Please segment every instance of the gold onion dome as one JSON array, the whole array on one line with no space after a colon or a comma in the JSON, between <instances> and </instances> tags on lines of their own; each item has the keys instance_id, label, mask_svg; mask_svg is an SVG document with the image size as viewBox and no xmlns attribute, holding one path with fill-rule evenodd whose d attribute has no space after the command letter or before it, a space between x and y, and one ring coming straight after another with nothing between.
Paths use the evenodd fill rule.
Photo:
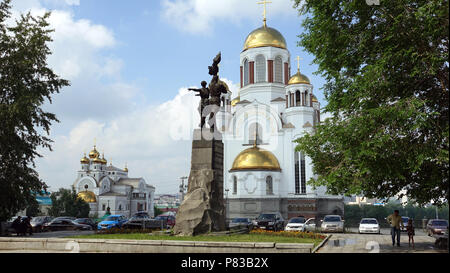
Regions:
<instances>
[{"instance_id":1,"label":"gold onion dome","mask_svg":"<svg viewBox=\"0 0 450 273\"><path fill-rule=\"evenodd\" d=\"M92 159L96 158L100 156L100 153L96 150L96 146L94 146L94 149L89 153L89 157Z\"/></svg>"},{"instance_id":2,"label":"gold onion dome","mask_svg":"<svg viewBox=\"0 0 450 273\"><path fill-rule=\"evenodd\" d=\"M279 31L273 28L268 27L265 25L262 27L257 29L250 33L246 39L244 46L244 51L251 48L266 47L275 47L285 49L287 49L287 44L285 39Z\"/></svg>"},{"instance_id":3,"label":"gold onion dome","mask_svg":"<svg viewBox=\"0 0 450 273\"><path fill-rule=\"evenodd\" d=\"M90 160L86 157L86 153L83 158L80 160L81 164L89 164L90 162Z\"/></svg>"},{"instance_id":4,"label":"gold onion dome","mask_svg":"<svg viewBox=\"0 0 450 273\"><path fill-rule=\"evenodd\" d=\"M82 191L84 192L79 192L77 196L81 199L88 203L95 203L96 201L96 197L94 193L90 191Z\"/></svg>"},{"instance_id":5,"label":"gold onion dome","mask_svg":"<svg viewBox=\"0 0 450 273\"><path fill-rule=\"evenodd\" d=\"M231 171L259 170L281 171L280 165L278 160L272 152L268 151L260 148L256 146L252 147L243 151L238 155L234 161Z\"/></svg>"},{"instance_id":6,"label":"gold onion dome","mask_svg":"<svg viewBox=\"0 0 450 273\"><path fill-rule=\"evenodd\" d=\"M313 94L312 102L318 102L318 100L316 96L314 95Z\"/></svg>"},{"instance_id":7,"label":"gold onion dome","mask_svg":"<svg viewBox=\"0 0 450 273\"><path fill-rule=\"evenodd\" d=\"M103 160L98 156L92 161L95 163L103 164Z\"/></svg>"},{"instance_id":8,"label":"gold onion dome","mask_svg":"<svg viewBox=\"0 0 450 273\"><path fill-rule=\"evenodd\" d=\"M301 84L310 84L310 81L308 77L300 73L299 69L298 71L295 75L291 77L288 83L288 85Z\"/></svg>"},{"instance_id":9,"label":"gold onion dome","mask_svg":"<svg viewBox=\"0 0 450 273\"><path fill-rule=\"evenodd\" d=\"M237 105L236 104L240 102L240 96L239 96L231 101L231 104L233 107Z\"/></svg>"}]
</instances>

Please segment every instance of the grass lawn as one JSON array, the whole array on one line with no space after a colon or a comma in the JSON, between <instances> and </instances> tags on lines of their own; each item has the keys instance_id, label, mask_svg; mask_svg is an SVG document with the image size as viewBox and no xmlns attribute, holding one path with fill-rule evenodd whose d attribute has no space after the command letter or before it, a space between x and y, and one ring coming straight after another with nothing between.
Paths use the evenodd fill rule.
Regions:
<instances>
[{"instance_id":1,"label":"grass lawn","mask_svg":"<svg viewBox=\"0 0 450 273\"><path fill-rule=\"evenodd\" d=\"M153 235L145 234L134 233L130 234L99 234L75 236L69 238L82 239L111 239L134 240L168 240L191 241L209 241L232 242L264 242L287 243L312 243L316 246L323 240L319 239L300 238L288 237L254 234L225 235L223 236L210 236L206 235L198 236L185 236L185 237L162 235Z\"/></svg>"}]
</instances>

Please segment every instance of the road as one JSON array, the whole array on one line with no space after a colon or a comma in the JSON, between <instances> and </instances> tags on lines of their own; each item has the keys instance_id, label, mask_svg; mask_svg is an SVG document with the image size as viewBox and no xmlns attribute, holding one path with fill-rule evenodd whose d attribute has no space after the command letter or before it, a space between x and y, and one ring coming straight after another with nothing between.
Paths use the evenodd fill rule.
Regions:
<instances>
[{"instance_id":1,"label":"road","mask_svg":"<svg viewBox=\"0 0 450 273\"><path fill-rule=\"evenodd\" d=\"M382 229L380 234L357 234L358 228L350 228L346 234L338 233L333 233L331 237L323 247L319 249L317 253L448 253L448 250L441 250L435 247L435 239L426 235L422 230L416 229L416 236L414 237L415 243L415 248L409 247L408 242L408 237L406 233L402 231L401 238L401 243L400 247L396 246L392 246L392 241L390 233L390 229Z\"/></svg>"}]
</instances>

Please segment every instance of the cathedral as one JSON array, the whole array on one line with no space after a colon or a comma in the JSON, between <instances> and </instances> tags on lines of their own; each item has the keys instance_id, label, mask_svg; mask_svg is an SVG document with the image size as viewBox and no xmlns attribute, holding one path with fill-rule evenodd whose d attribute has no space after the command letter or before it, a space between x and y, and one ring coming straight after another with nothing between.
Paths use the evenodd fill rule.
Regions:
<instances>
[{"instance_id":1,"label":"cathedral","mask_svg":"<svg viewBox=\"0 0 450 273\"><path fill-rule=\"evenodd\" d=\"M134 213L146 211L152 218L154 215L154 197L155 187L147 184L143 178L132 178L128 177L128 168L121 169L116 167L111 164L107 166L107 161L97 150L95 145L93 149L89 154L89 157L84 156L81 160L81 168L73 185L79 197L90 204L90 217L103 217L108 211L114 215L122 215L126 217L131 217Z\"/></svg>"},{"instance_id":2,"label":"cathedral","mask_svg":"<svg viewBox=\"0 0 450 273\"><path fill-rule=\"evenodd\" d=\"M311 159L301 152L295 152L296 145L295 140L307 133L313 133L316 125L320 123L320 104L313 92L314 87L308 77L301 73L299 62L295 74L291 75L291 56L284 37L279 31L266 25L265 17L263 26L250 33L245 40L243 50L240 55L240 88L238 94L233 94L233 99L227 94L223 95L221 111L217 115L218 128L221 128L224 145L224 195L228 219L239 217L256 217L261 213L279 212L287 219L301 215L308 218L319 217L328 214L343 214L344 206L343 197L328 195L324 187L314 188L306 183L314 176Z\"/></svg>"}]
</instances>

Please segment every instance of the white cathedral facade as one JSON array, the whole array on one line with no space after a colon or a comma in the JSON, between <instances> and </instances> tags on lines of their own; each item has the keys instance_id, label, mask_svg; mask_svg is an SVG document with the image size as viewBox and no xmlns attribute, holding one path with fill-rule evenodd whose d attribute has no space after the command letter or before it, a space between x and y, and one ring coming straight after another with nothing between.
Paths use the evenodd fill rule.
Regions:
<instances>
[{"instance_id":1,"label":"white cathedral facade","mask_svg":"<svg viewBox=\"0 0 450 273\"><path fill-rule=\"evenodd\" d=\"M312 217L320 217L326 214L343 214L344 205L342 196L333 196L326 194L326 188L320 187L315 189L307 184L308 180L314 176L311 159L300 152L295 151L296 145L295 140L307 133L313 133L315 127L320 121L320 105L313 92L313 86L307 76L300 73L300 65L296 74L291 77L291 56L284 37L280 32L273 28L268 27L264 20L264 25L250 33L246 39L243 50L240 55L240 93L231 100L228 93L223 97L221 110L218 114L218 124L221 129L224 146L224 197L227 201L227 218L242 217L257 217L260 213L281 212L286 219L297 216Z\"/></svg>"},{"instance_id":2,"label":"white cathedral facade","mask_svg":"<svg viewBox=\"0 0 450 273\"><path fill-rule=\"evenodd\" d=\"M73 185L79 197L90 204L90 217L103 217L108 211L113 215L122 215L126 217L130 217L137 212L147 212L152 218L154 215L154 197L155 187L147 184L143 178L132 178L128 177L128 168L121 169L116 167L111 164L107 167L107 161L104 156L100 157L100 154L94 145L94 149L89 153L89 158L85 156L80 160L81 168Z\"/></svg>"}]
</instances>

